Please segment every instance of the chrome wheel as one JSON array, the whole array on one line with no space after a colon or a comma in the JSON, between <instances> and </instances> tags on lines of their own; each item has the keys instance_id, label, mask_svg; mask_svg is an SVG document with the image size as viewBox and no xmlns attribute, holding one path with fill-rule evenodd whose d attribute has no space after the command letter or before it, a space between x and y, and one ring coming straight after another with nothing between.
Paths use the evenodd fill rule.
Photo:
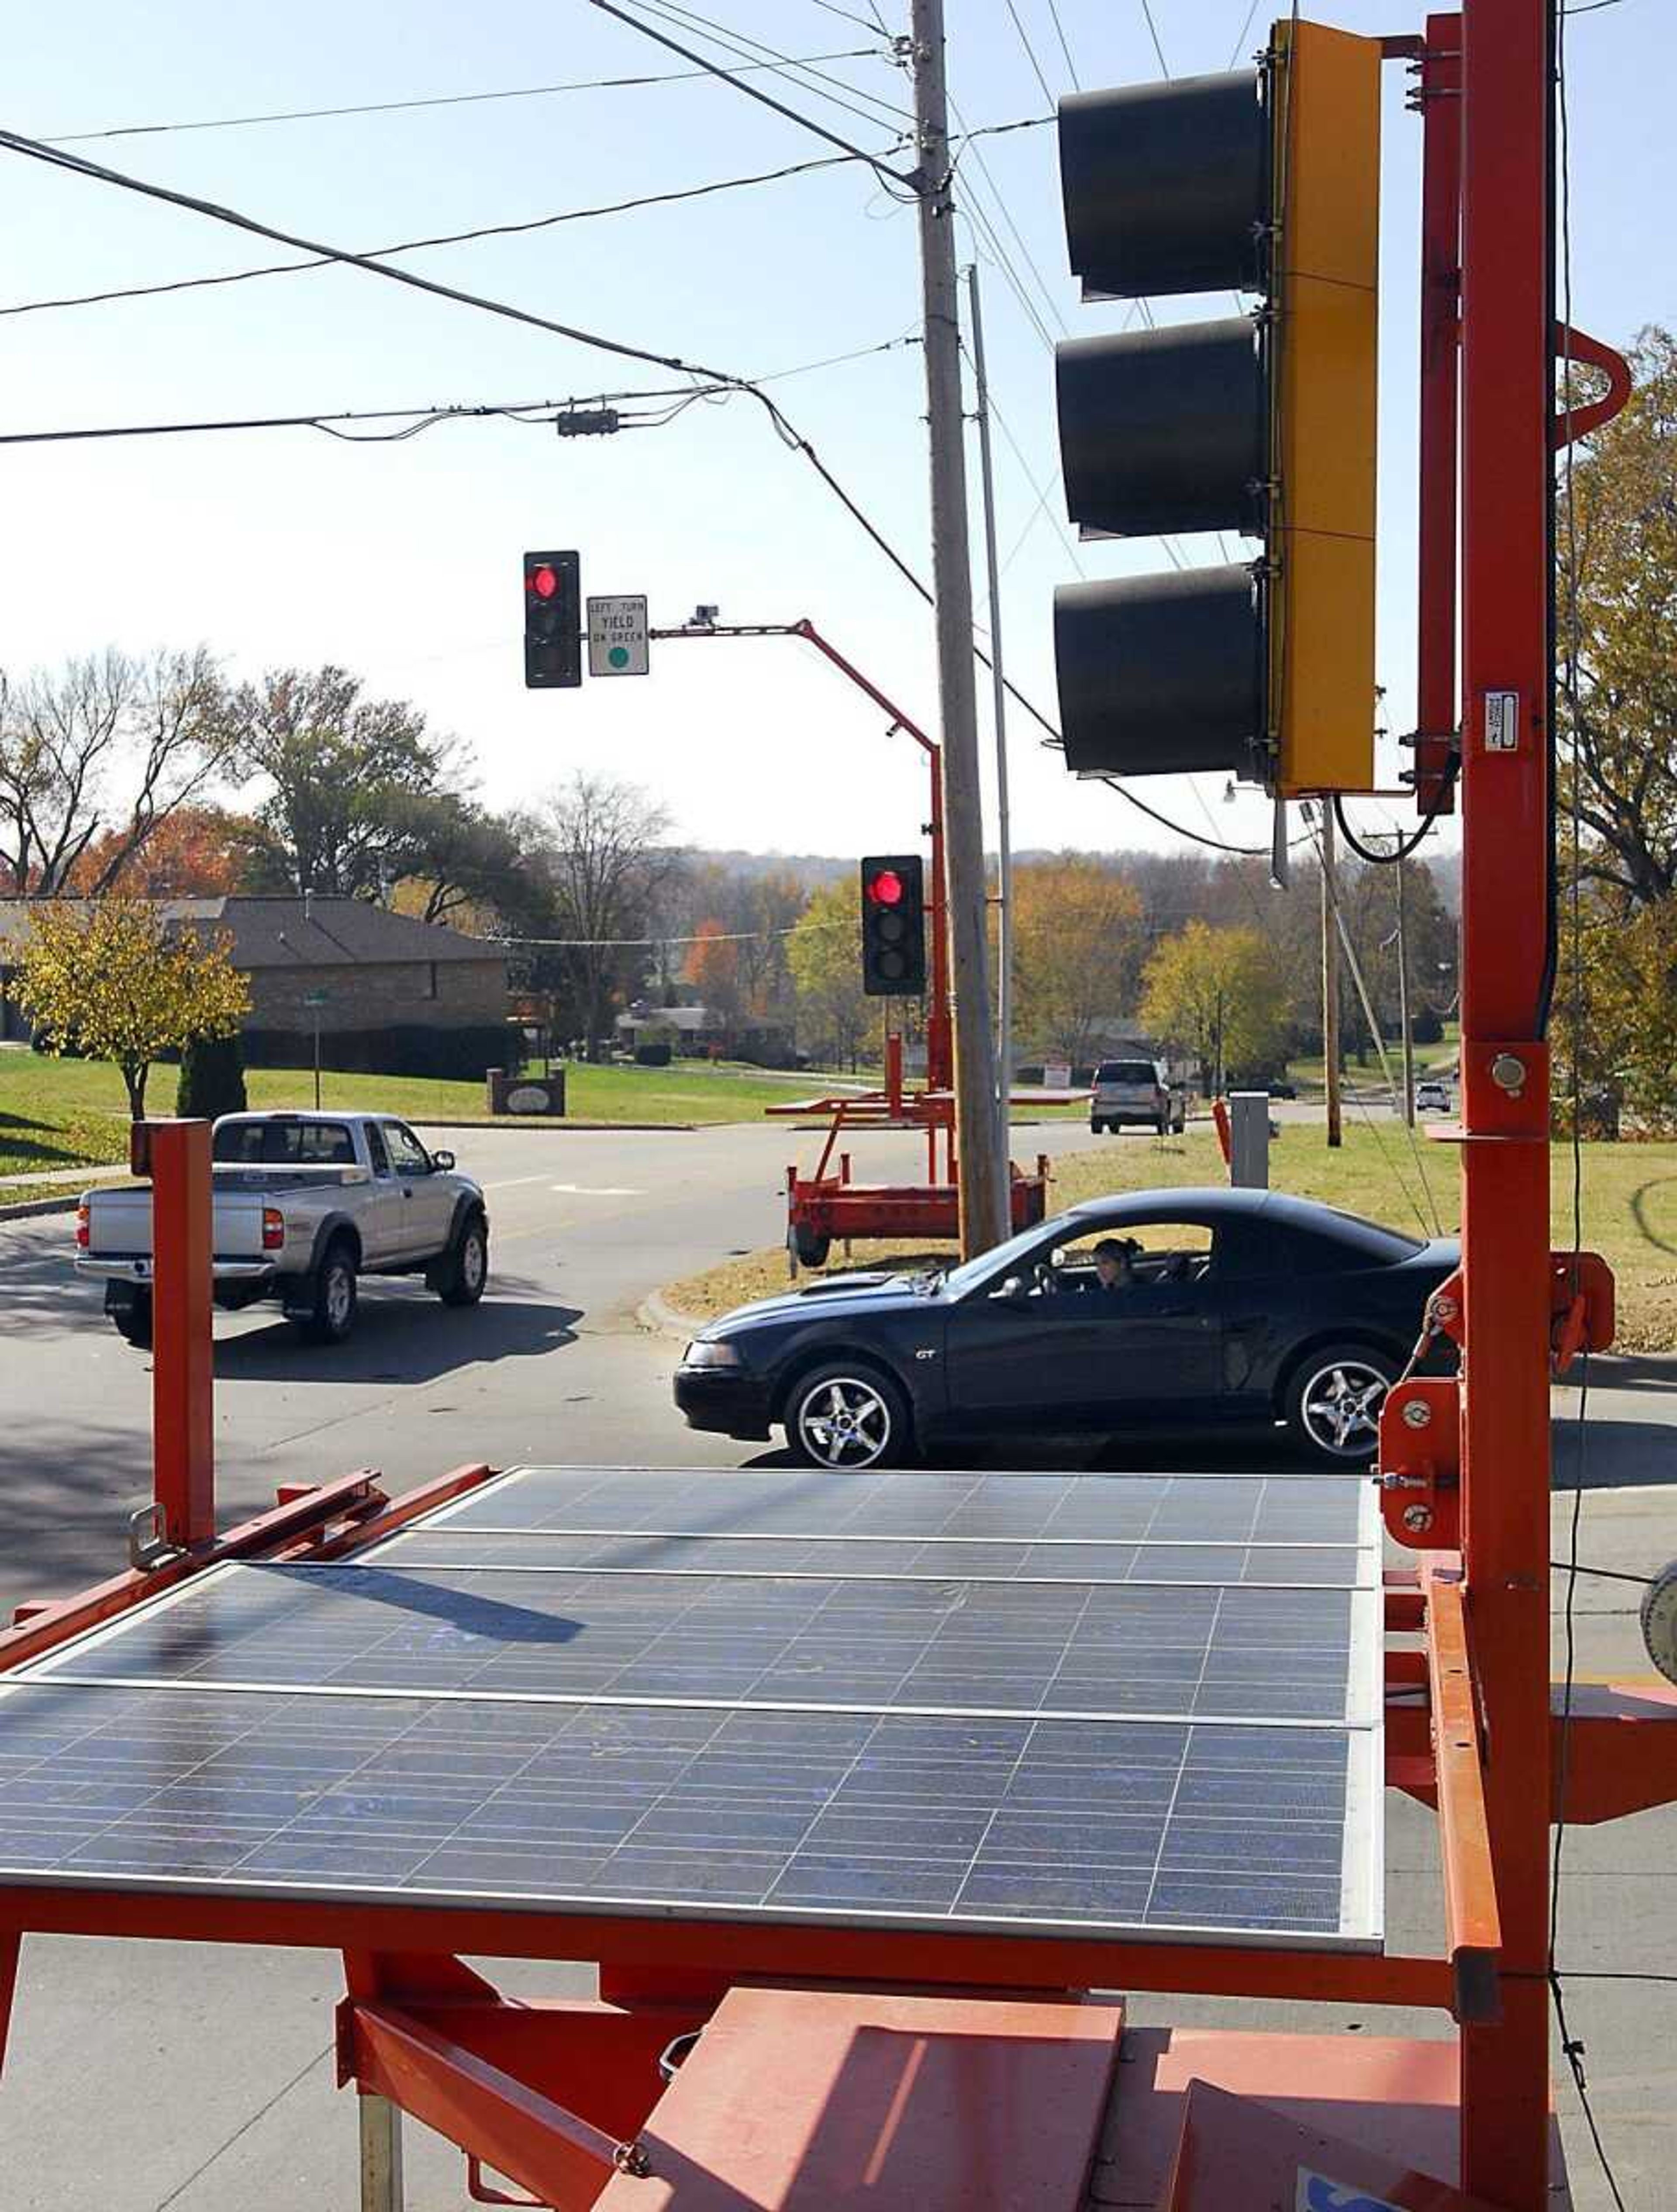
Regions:
<instances>
[{"instance_id":1,"label":"chrome wheel","mask_svg":"<svg viewBox=\"0 0 1677 2212\"><path fill-rule=\"evenodd\" d=\"M346 1264L337 1263L329 1267L325 1282L323 1303L325 1320L335 1333L342 1333L347 1327L353 1314L355 1287L353 1274Z\"/></svg>"},{"instance_id":2,"label":"chrome wheel","mask_svg":"<svg viewBox=\"0 0 1677 2212\"><path fill-rule=\"evenodd\" d=\"M860 1376L838 1376L821 1378L799 1401L795 1422L797 1443L811 1464L854 1471L876 1464L889 1449L892 1438L892 1413L884 1397L872 1382Z\"/></svg>"},{"instance_id":3,"label":"chrome wheel","mask_svg":"<svg viewBox=\"0 0 1677 2212\"><path fill-rule=\"evenodd\" d=\"M1364 1461L1372 1457L1377 1443L1379 1413L1390 1383L1388 1375L1370 1360L1352 1356L1334 1358L1309 1375L1297 1398L1297 1419L1308 1441L1319 1451L1334 1459Z\"/></svg>"},{"instance_id":4,"label":"chrome wheel","mask_svg":"<svg viewBox=\"0 0 1677 2212\"><path fill-rule=\"evenodd\" d=\"M482 1291L486 1273L486 1253L483 1237L479 1231L474 1229L468 1231L462 1246L460 1256L460 1277L463 1288L473 1297Z\"/></svg>"}]
</instances>

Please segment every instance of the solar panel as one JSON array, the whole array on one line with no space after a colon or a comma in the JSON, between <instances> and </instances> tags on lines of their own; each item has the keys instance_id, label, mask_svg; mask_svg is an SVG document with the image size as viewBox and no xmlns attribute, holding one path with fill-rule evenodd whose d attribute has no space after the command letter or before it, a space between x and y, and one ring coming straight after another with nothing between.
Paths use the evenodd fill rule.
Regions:
<instances>
[{"instance_id":1,"label":"solar panel","mask_svg":"<svg viewBox=\"0 0 1677 2212\"><path fill-rule=\"evenodd\" d=\"M1380 1607L1376 1505L1370 1486L1334 1478L697 1475L539 1469L507 1475L355 1559L327 1565L224 1565L40 1660L0 1686L0 1880L504 1901L534 1907L1166 1935L1372 1947L1380 1933Z\"/></svg>"}]
</instances>

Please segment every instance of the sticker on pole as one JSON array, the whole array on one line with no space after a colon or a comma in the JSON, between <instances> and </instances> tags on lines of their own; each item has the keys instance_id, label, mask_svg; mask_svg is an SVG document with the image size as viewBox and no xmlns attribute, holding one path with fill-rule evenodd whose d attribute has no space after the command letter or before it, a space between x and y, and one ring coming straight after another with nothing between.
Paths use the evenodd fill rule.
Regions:
<instances>
[{"instance_id":1,"label":"sticker on pole","mask_svg":"<svg viewBox=\"0 0 1677 2212\"><path fill-rule=\"evenodd\" d=\"M590 676L645 675L649 672L647 601L645 596L589 597L586 605Z\"/></svg>"},{"instance_id":2,"label":"sticker on pole","mask_svg":"<svg viewBox=\"0 0 1677 2212\"><path fill-rule=\"evenodd\" d=\"M1403 2212L1403 2209L1388 2199L1370 2195L1354 2186L1337 2183L1320 2173L1301 2167L1297 2169L1295 2212Z\"/></svg>"}]
</instances>

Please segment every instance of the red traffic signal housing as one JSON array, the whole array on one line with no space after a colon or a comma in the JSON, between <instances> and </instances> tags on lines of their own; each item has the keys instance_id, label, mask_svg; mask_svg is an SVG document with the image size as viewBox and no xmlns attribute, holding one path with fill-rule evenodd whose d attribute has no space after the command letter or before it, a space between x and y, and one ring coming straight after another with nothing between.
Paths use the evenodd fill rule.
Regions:
<instances>
[{"instance_id":1,"label":"red traffic signal housing","mask_svg":"<svg viewBox=\"0 0 1677 2212\"><path fill-rule=\"evenodd\" d=\"M582 682L580 556L576 551L528 551L523 556L526 688L578 688Z\"/></svg>"},{"instance_id":2,"label":"red traffic signal housing","mask_svg":"<svg viewBox=\"0 0 1677 2212\"><path fill-rule=\"evenodd\" d=\"M873 996L898 997L923 995L927 985L923 864L919 855L866 857L860 866L864 993Z\"/></svg>"}]
</instances>

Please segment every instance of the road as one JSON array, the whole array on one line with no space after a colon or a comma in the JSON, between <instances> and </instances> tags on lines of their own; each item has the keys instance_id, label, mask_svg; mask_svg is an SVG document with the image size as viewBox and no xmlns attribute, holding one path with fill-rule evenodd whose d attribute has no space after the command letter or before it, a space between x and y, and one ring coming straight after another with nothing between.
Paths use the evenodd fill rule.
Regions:
<instances>
[{"instance_id":1,"label":"road","mask_svg":"<svg viewBox=\"0 0 1677 2212\"><path fill-rule=\"evenodd\" d=\"M218 1484L226 1518L270 1503L275 1485L374 1465L398 1489L465 1459L722 1466L763 1455L681 1427L668 1402L674 1346L635 1323L647 1291L726 1255L778 1241L783 1164L811 1143L784 1126L674 1133L455 1131L447 1139L487 1185L494 1225L494 1291L476 1312L451 1313L414 1285L371 1288L348 1346L307 1348L270 1309L216 1320ZM46 2212L95 2202L104 2212L289 2212L301 2204L343 2212L354 2204L354 2111L331 2085L331 2010L339 1987L333 1960L316 1954L33 1940L27 1947L0 2111L0 2212ZM149 1490L149 1362L122 1343L67 1266L70 1220L61 1216L0 1225L0 1599L69 1590L107 1571L121 1553L127 1509ZM1677 1365L1602 1360L1592 1385L1582 1556L1595 1565L1644 1573L1677 1550L1677 1490L1671 1489ZM1572 1995L1573 2028L1589 2042L1590 2084L1631 2206L1662 2203L1677 2150L1672 1990L1650 1984L1582 1981ZM1668 1811L1569 1837L1562 1963L1588 1974L1671 1968L1677 1906L1677 1814ZM1440 1923L1431 1816L1395 1797L1389 1806L1390 1934L1395 1946L1433 1948ZM1630 1586L1584 1581L1577 1597L1579 1671L1644 1670ZM410 2129L410 2212L453 2212L464 2203L458 2162L436 2140ZM1319 2008L1244 2006L1243 2022L1436 2035L1438 2021ZM1558 2090L1579 2208L1606 2206L1570 2084ZM853 1145L859 1176L913 1174L916 1140L884 1134ZM513 1967L495 1972L513 1990L555 1994L588 1986L586 1970ZM1103 1452L1101 1464L1206 1464L1202 1446L1133 1443ZM1131 2017L1230 2021L1230 2007L1146 1998ZM1096 1142L1079 1124L1025 1132L1017 1150L1062 1152ZM1556 1498L1556 1557L1564 1556L1569 1500Z\"/></svg>"}]
</instances>

